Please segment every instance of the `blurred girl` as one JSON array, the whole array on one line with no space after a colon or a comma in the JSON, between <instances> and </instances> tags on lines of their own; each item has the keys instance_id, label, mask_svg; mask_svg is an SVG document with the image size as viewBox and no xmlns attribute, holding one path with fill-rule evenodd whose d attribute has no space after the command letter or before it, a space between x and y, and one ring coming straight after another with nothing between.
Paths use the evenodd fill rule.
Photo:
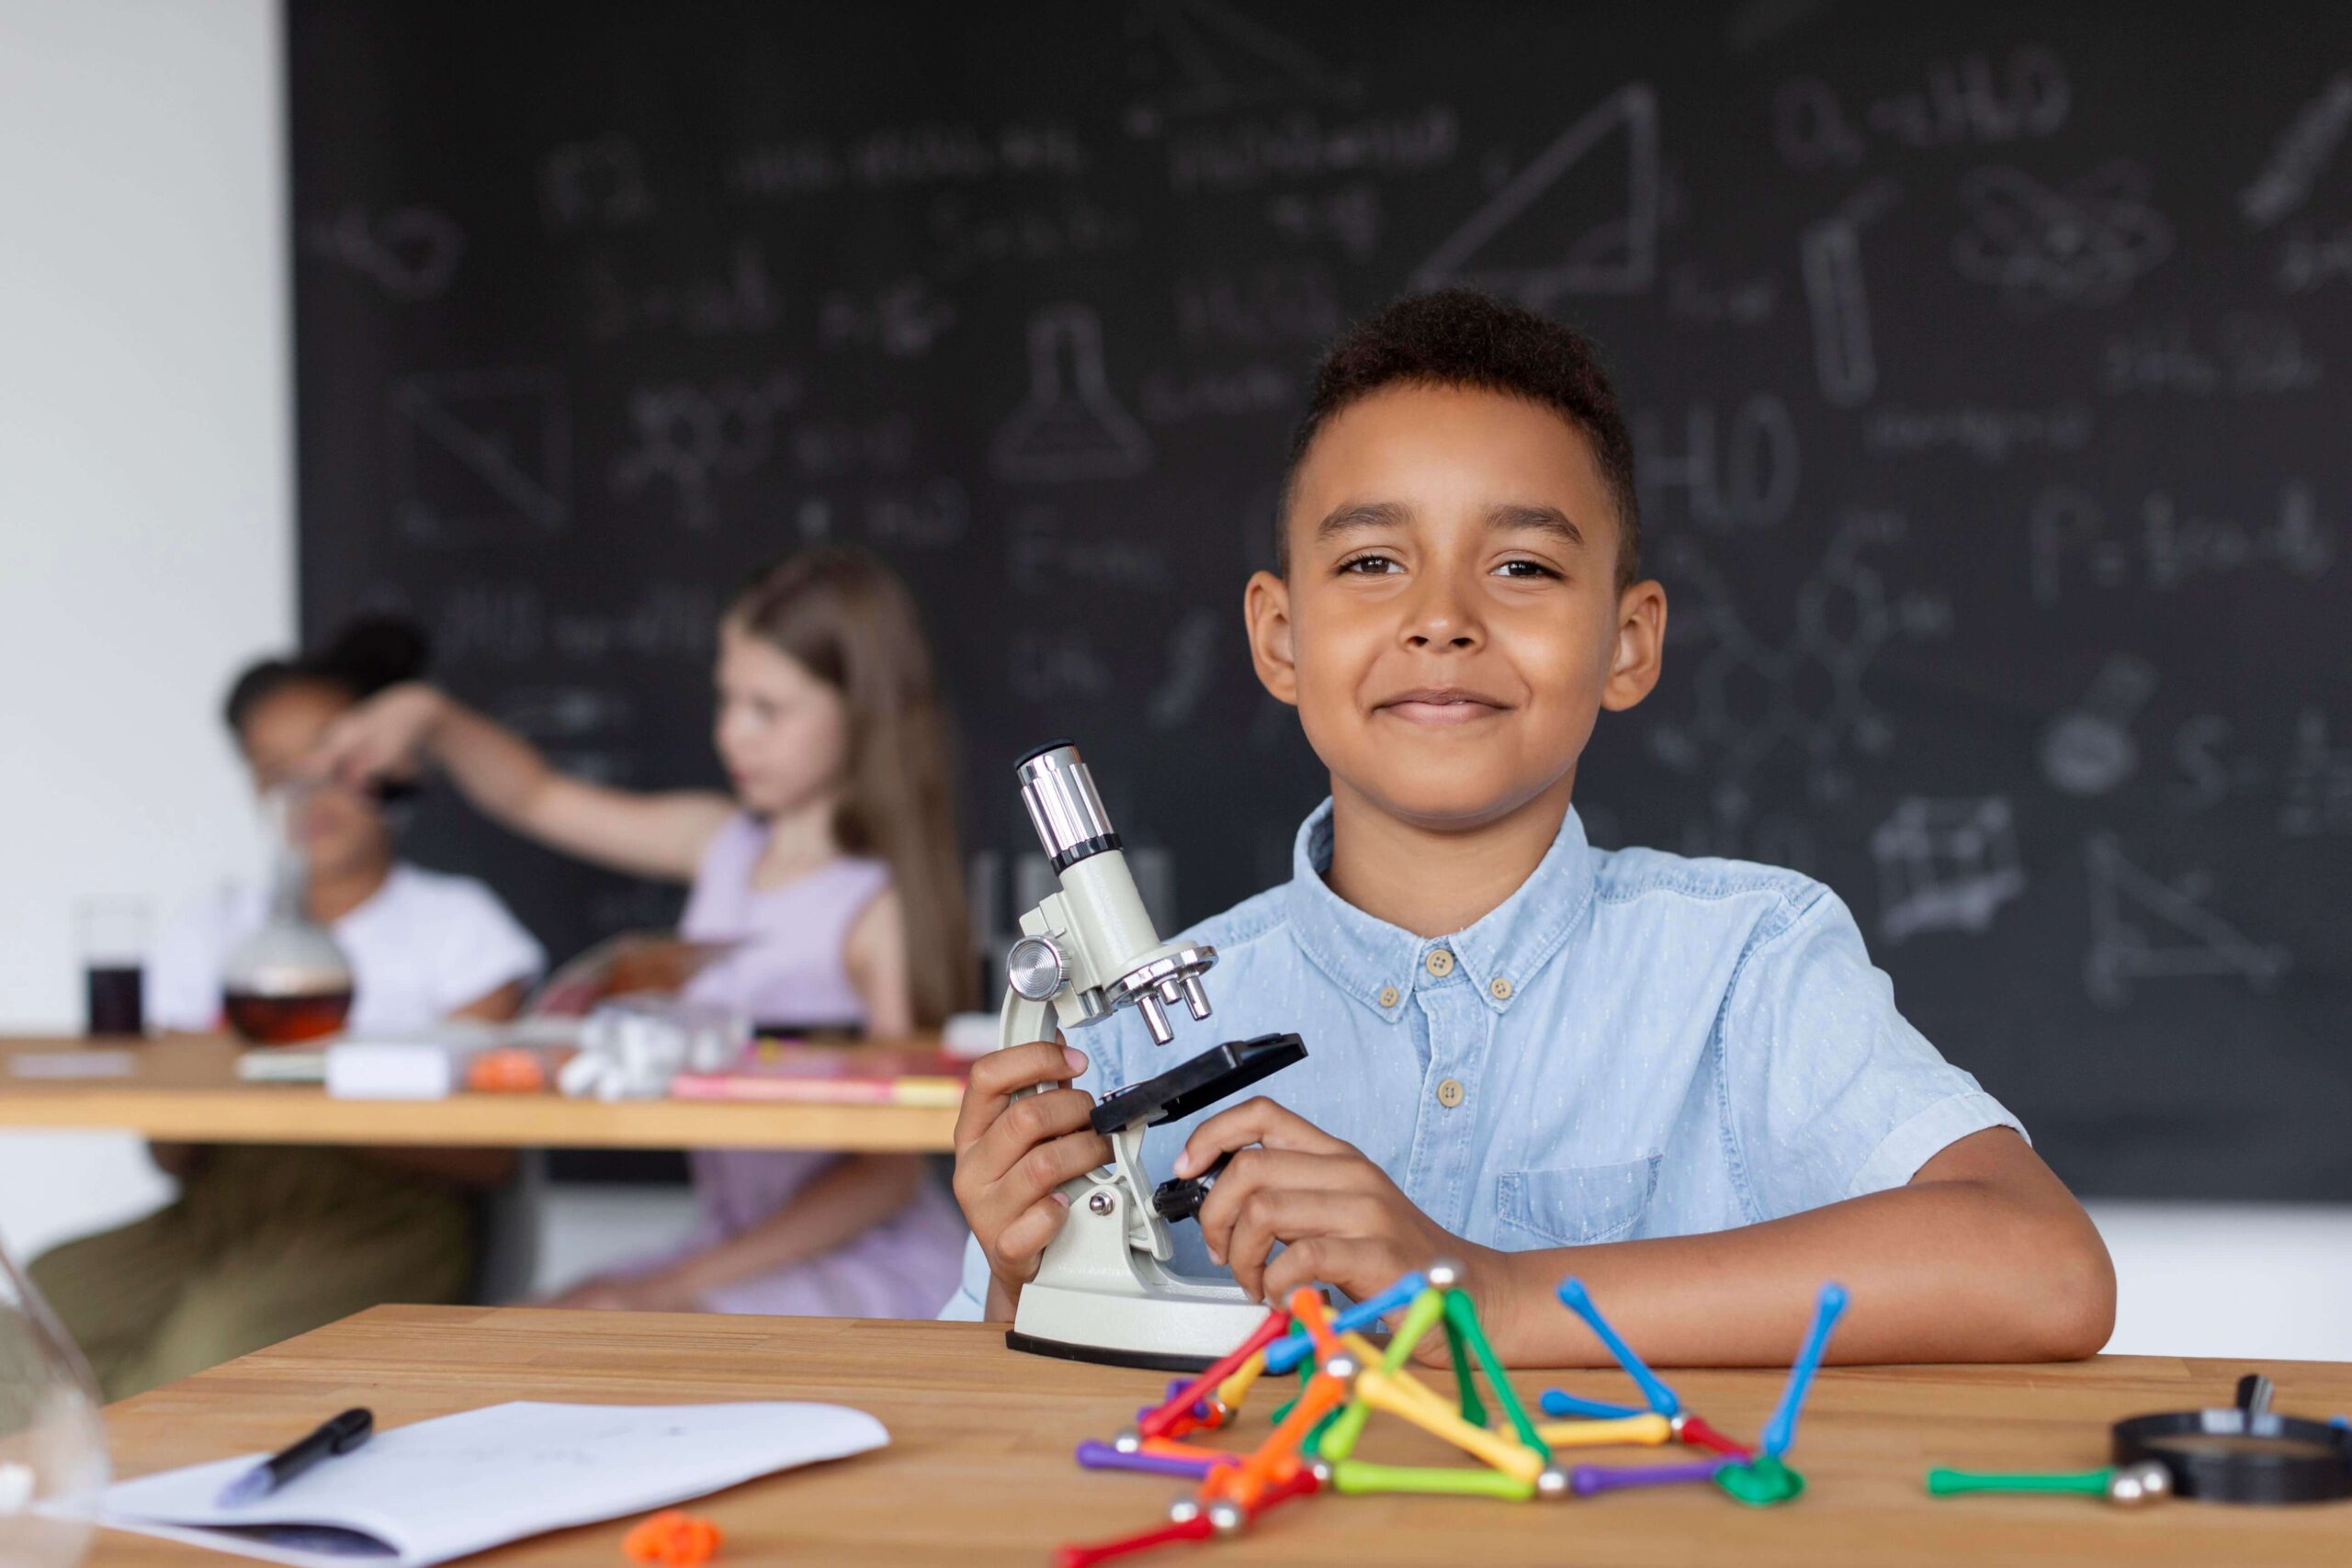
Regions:
<instances>
[{"instance_id":1,"label":"blurred girl","mask_svg":"<svg viewBox=\"0 0 2352 1568\"><path fill-rule=\"evenodd\" d=\"M791 558L755 579L735 600L720 626L714 739L734 793L636 794L560 775L528 743L430 686L391 690L338 722L319 761L345 782L397 774L436 761L480 808L517 832L616 871L692 883L680 935L736 946L688 983L686 998L726 1005L758 1021L861 1022L876 1038L934 1028L968 1001L975 977L953 829L944 734L931 663L910 596L885 568L865 552L831 547ZM558 1304L612 1308L927 1317L953 1292L965 1226L917 1156L698 1151L693 1156L701 1224L688 1246L573 1289Z\"/></svg>"},{"instance_id":2,"label":"blurred girl","mask_svg":"<svg viewBox=\"0 0 2352 1568\"><path fill-rule=\"evenodd\" d=\"M109 1399L124 1397L384 1302L459 1302L469 1292L475 1259L473 1189L503 1180L513 1158L502 1151L154 1145L156 1163L183 1180L179 1199L146 1220L57 1247L33 1265L35 1279L88 1355ZM363 1032L401 1032L446 1020L509 1018L542 965L539 947L480 882L423 871L395 859L391 829L369 795L332 786L310 792L291 826L307 865L309 914L332 931L355 972L350 1029ZM379 621L352 626L322 651L254 664L231 687L224 716L258 792L287 783L334 719L367 697L423 670L424 643L404 625ZM249 883L198 905L168 931L147 968L151 1014L164 1029L211 1032L220 1028L223 961L265 919L266 889Z\"/></svg>"}]
</instances>

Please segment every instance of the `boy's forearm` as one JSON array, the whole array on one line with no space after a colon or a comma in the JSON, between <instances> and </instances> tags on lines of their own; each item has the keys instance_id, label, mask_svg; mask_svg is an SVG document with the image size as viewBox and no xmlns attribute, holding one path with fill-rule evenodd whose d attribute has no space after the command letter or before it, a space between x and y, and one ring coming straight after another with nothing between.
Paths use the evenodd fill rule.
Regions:
<instances>
[{"instance_id":1,"label":"boy's forearm","mask_svg":"<svg viewBox=\"0 0 2352 1568\"><path fill-rule=\"evenodd\" d=\"M1491 1291L1498 1352L1514 1366L1607 1365L1608 1352L1553 1293L1562 1278L1578 1276L1614 1327L1646 1359L1660 1365L1784 1365L1807 1330L1818 1285L1832 1279L1848 1288L1852 1303L1830 1348L1830 1359L1842 1362L2038 1361L2087 1357L2102 1348L2113 1323L2114 1280L2107 1252L2086 1215L2045 1169L2046 1183L2001 1179L1928 1179L1760 1224L1709 1235L1491 1256L1482 1259L1498 1281Z\"/></svg>"}]
</instances>

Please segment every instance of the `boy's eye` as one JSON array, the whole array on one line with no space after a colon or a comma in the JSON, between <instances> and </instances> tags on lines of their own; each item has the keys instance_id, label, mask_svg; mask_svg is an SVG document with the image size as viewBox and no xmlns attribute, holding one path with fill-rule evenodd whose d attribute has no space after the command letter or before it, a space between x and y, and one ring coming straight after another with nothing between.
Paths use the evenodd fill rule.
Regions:
<instances>
[{"instance_id":1,"label":"boy's eye","mask_svg":"<svg viewBox=\"0 0 2352 1568\"><path fill-rule=\"evenodd\" d=\"M1509 577L1557 579L1561 574L1555 570L1540 562L1531 559L1519 558L1503 561L1496 570L1498 574Z\"/></svg>"},{"instance_id":2,"label":"boy's eye","mask_svg":"<svg viewBox=\"0 0 2352 1568\"><path fill-rule=\"evenodd\" d=\"M1385 575L1401 569L1401 564L1389 558L1374 555L1367 555L1351 558L1341 562L1337 570L1340 574L1373 575Z\"/></svg>"}]
</instances>

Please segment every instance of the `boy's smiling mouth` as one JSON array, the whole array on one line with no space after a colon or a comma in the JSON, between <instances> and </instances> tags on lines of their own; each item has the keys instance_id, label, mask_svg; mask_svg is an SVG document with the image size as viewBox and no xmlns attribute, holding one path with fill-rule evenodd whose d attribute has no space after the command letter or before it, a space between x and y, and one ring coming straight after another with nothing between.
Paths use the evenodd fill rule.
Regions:
<instances>
[{"instance_id":1,"label":"boy's smiling mouth","mask_svg":"<svg viewBox=\"0 0 2352 1568\"><path fill-rule=\"evenodd\" d=\"M1512 705L1488 694L1457 687L1419 687L1394 694L1374 705L1374 710L1417 725L1442 727L1465 724L1498 716Z\"/></svg>"}]
</instances>

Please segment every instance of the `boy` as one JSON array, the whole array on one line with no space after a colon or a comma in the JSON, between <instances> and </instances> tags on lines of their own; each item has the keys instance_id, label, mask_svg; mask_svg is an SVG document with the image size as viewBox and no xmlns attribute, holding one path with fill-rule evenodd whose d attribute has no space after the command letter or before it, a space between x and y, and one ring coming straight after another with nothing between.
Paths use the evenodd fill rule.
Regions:
<instances>
[{"instance_id":1,"label":"boy","mask_svg":"<svg viewBox=\"0 0 2352 1568\"><path fill-rule=\"evenodd\" d=\"M1312 1053L1258 1098L1146 1138L1153 1171L1189 1175L1239 1149L1179 1246L1178 1268L1202 1273L1201 1254L1265 1301L1313 1280L1359 1298L1442 1255L1460 1258L1500 1356L1517 1365L1595 1364L1606 1355L1552 1291L1576 1273L1647 1358L1668 1364L1784 1364L1825 1278L1848 1284L1855 1303L1834 1349L1846 1361L2032 1360L2092 1355L2112 1327L2113 1271L2095 1229L2006 1111L1904 1021L1845 905L1809 878L1758 864L1589 848L1569 800L1598 711L1633 708L1657 681L1666 608L1662 587L1641 579L1631 449L1611 388L1578 334L1478 295L1452 291L1401 301L1354 330L1328 355L1294 447L1274 570L1251 578L1244 608L1257 675L1299 718L1331 777L1331 797L1300 829L1292 880L1193 931L1220 953L1213 986L1220 1039L1295 1029ZM1041 1042L978 1063L957 1126L956 1191L976 1235L952 1316L1006 1318L1066 1213L1057 1185L1110 1158L1086 1122L1092 1097L1168 1066L1125 1014L1086 1032L1086 1054ZM1082 1074L1079 1086L1010 1102L1009 1092Z\"/></svg>"}]
</instances>

